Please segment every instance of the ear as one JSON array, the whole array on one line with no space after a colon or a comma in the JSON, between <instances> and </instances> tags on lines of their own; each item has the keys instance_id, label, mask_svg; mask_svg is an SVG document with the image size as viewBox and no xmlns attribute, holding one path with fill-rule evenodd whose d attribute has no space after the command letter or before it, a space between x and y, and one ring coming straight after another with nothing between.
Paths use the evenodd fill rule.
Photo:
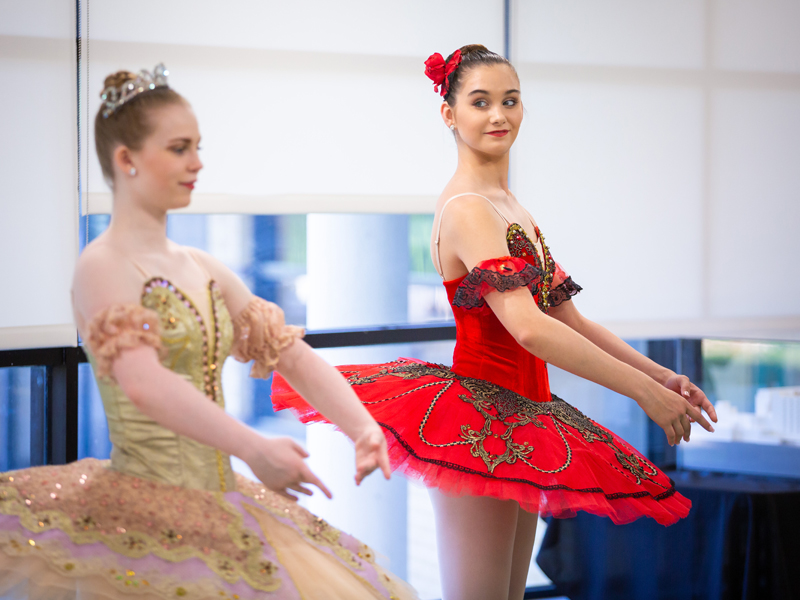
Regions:
<instances>
[{"instance_id":1,"label":"ear","mask_svg":"<svg viewBox=\"0 0 800 600\"><path fill-rule=\"evenodd\" d=\"M120 145L114 149L112 156L112 161L115 169L122 173L126 174L130 172L131 168L135 166L133 162L130 149L126 146Z\"/></svg>"},{"instance_id":2,"label":"ear","mask_svg":"<svg viewBox=\"0 0 800 600\"><path fill-rule=\"evenodd\" d=\"M446 126L449 128L450 125L455 123L455 116L453 108L445 101L441 104L440 111L441 115Z\"/></svg>"}]
</instances>

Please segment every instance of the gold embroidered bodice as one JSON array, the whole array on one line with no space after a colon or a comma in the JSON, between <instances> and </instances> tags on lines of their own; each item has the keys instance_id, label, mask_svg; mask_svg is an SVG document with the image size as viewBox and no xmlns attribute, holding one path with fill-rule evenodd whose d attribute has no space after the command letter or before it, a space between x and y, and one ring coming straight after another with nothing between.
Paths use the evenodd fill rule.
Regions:
<instances>
[{"instance_id":1,"label":"gold embroidered bodice","mask_svg":"<svg viewBox=\"0 0 800 600\"><path fill-rule=\"evenodd\" d=\"M109 436L112 443L111 468L130 475L182 487L212 491L231 491L235 489L235 481L228 456L215 449L175 433L141 413L127 397L117 383L108 377L96 377L108 422ZM163 278L152 278L144 286L140 305L157 312L160 322L163 365L184 378L205 394L208 399L224 408L225 404L220 382L222 365L230 353L233 340L233 328L230 315L218 286L212 280L204 292L207 296L206 309L201 312L190 297ZM97 374L97 359L89 354L90 361ZM187 414L184 418L191 419L193 415Z\"/></svg>"}]
</instances>

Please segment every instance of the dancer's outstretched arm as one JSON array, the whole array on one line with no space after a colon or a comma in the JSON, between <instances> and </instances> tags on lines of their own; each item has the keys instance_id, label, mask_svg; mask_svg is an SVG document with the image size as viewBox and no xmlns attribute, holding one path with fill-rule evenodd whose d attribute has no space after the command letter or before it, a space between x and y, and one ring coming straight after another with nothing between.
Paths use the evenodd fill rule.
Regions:
<instances>
[{"instance_id":1,"label":"dancer's outstretched arm","mask_svg":"<svg viewBox=\"0 0 800 600\"><path fill-rule=\"evenodd\" d=\"M289 438L266 438L228 414L190 383L161 364L155 349L147 346L141 346L123 351L113 364L113 374L125 394L142 413L174 432L242 459L268 488L294 500L286 489L309 495L313 493L303 484L315 484L328 498L333 497L325 484L313 473L304 461L309 455L301 446Z\"/></svg>"},{"instance_id":2,"label":"dancer's outstretched arm","mask_svg":"<svg viewBox=\"0 0 800 600\"><path fill-rule=\"evenodd\" d=\"M699 410L678 394L664 387L637 369L615 358L569 327L541 312L527 288L519 288L508 292L491 291L484 297L495 315L521 346L544 361L634 399L664 431L670 444L678 444L682 438L688 441L690 433L690 417L710 431L714 430ZM467 270L472 270L480 261L509 255L505 242L505 225L484 202L459 202L451 211L448 218L443 224L443 238Z\"/></svg>"},{"instance_id":3,"label":"dancer's outstretched arm","mask_svg":"<svg viewBox=\"0 0 800 600\"><path fill-rule=\"evenodd\" d=\"M387 480L391 476L386 441L383 431L363 405L341 374L321 358L303 340L296 340L281 351L276 368L292 387L326 418L337 426L356 444L356 484L360 483L370 472L380 468ZM196 252L215 280L220 285L228 307L234 319L253 302L263 302L255 297L237 275L216 259L205 253Z\"/></svg>"},{"instance_id":4,"label":"dancer's outstretched arm","mask_svg":"<svg viewBox=\"0 0 800 600\"><path fill-rule=\"evenodd\" d=\"M686 397L691 404L704 410L712 421L717 422L717 416L713 405L701 389L686 376L677 374L673 371L660 365L638 352L606 328L587 318L579 312L573 300L550 308L548 314L565 324L614 357L644 373L665 387Z\"/></svg>"}]
</instances>

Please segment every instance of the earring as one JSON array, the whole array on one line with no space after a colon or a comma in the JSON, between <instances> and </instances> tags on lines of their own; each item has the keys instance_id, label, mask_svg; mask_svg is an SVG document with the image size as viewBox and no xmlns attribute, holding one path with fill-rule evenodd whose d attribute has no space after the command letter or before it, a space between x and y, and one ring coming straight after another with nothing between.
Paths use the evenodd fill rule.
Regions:
<instances>
[{"instance_id":1,"label":"earring","mask_svg":"<svg viewBox=\"0 0 800 600\"><path fill-rule=\"evenodd\" d=\"M130 176L135 176L137 172L135 167L131 167L130 171L129 172Z\"/></svg>"},{"instance_id":2,"label":"earring","mask_svg":"<svg viewBox=\"0 0 800 600\"><path fill-rule=\"evenodd\" d=\"M449 127L451 131L454 131L455 129L455 125L453 124L452 123Z\"/></svg>"}]
</instances>

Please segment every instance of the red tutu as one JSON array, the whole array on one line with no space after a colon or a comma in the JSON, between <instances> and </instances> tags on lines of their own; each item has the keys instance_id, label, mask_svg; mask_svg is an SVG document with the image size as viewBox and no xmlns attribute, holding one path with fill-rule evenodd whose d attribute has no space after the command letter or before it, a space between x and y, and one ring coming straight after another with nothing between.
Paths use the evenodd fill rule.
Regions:
<instances>
[{"instance_id":1,"label":"red tutu","mask_svg":"<svg viewBox=\"0 0 800 600\"><path fill-rule=\"evenodd\" d=\"M511 256L484 261L462 278L444 282L456 321L457 337L452 368L410 359L375 365L357 365L338 367L376 420L387 431L392 468L447 494L484 496L517 501L523 509L546 516L570 517L580 510L609 517L616 523L626 523L646 515L667 526L688 515L692 503L676 492L673 482L631 446L550 392L546 363L522 348L496 317L483 298L486 294L528 287L542 312L567 300L582 289L554 262L538 228L536 234L542 254L518 224L509 224L506 239ZM289 408L305 422L325 421L324 417L307 404L278 374L274 376L272 401L276 409Z\"/></svg>"},{"instance_id":2,"label":"red tutu","mask_svg":"<svg viewBox=\"0 0 800 600\"><path fill-rule=\"evenodd\" d=\"M392 469L447 494L487 496L518 501L523 509L546 516L571 517L579 510L610 517L615 523L626 523L646 515L667 526L688 514L691 502L676 492L672 481L633 448L556 396L549 402L535 402L488 382L457 375L445 366L401 358L391 364L338 366L378 423L387 431ZM273 383L273 403L276 409L290 408L303 422L328 422L276 373Z\"/></svg>"}]
</instances>

